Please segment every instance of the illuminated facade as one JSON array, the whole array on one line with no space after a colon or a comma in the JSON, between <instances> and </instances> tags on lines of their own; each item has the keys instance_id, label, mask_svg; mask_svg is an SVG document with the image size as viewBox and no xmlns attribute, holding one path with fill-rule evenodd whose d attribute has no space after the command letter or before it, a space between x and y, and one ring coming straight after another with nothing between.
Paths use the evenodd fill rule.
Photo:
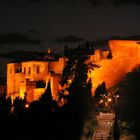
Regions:
<instances>
[{"instance_id":1,"label":"illuminated facade","mask_svg":"<svg viewBox=\"0 0 140 140\"><path fill-rule=\"evenodd\" d=\"M47 87L47 84L50 79L53 99L57 99L57 95L58 91L62 89L62 87L60 87L59 82L61 80L62 72L66 62L67 58L63 57L62 57L57 60L53 61L44 60L46 61L38 60L34 60L26 61L15 63L11 63L7 64L7 95L12 97L13 99L17 96L24 97L24 94L26 91L27 95L27 100L30 102L39 98L44 92ZM89 57L89 61L90 61L100 66L100 68L95 68L92 71L88 72L88 77L91 78L92 84L92 92L94 96L94 92L98 85L105 81L106 83L107 88L113 87L114 86L129 72L137 65L140 64L140 47L138 41L116 40L112 40L110 41L109 42L109 49L112 51L106 50L95 50L93 54L92 51ZM112 56L113 57L109 58L108 57L111 51ZM51 53L49 50L49 54Z\"/></svg>"},{"instance_id":2,"label":"illuminated facade","mask_svg":"<svg viewBox=\"0 0 140 140\"><path fill-rule=\"evenodd\" d=\"M107 88L107 89L114 86L129 72L135 67L140 64L140 46L139 41L123 40L110 40L109 43L109 47L111 51L112 55L112 58L110 59L100 59L102 60L97 63L102 67L98 68L95 68L93 72L92 70L91 76L92 82L92 93L94 94L96 87L104 81L105 81Z\"/></svg>"},{"instance_id":3,"label":"illuminated facade","mask_svg":"<svg viewBox=\"0 0 140 140\"><path fill-rule=\"evenodd\" d=\"M18 96L22 98L24 97L25 93L27 93L27 98L28 102L32 102L32 101L37 99L44 93L46 88L47 88L47 84L49 80L51 81L52 95L55 100L59 86L59 81L60 81L65 62L65 58L59 58L59 60L57 61L47 61L33 60L16 63L11 63L7 64L7 95L12 97L13 98L14 98Z\"/></svg>"}]
</instances>

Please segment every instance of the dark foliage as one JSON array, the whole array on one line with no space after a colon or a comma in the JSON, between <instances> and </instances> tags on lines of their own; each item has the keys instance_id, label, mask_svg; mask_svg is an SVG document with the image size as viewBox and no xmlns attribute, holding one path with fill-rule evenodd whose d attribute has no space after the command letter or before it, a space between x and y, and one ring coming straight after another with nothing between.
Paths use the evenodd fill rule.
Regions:
<instances>
[{"instance_id":1,"label":"dark foliage","mask_svg":"<svg viewBox=\"0 0 140 140\"><path fill-rule=\"evenodd\" d=\"M0 116L3 115L9 115L10 114L10 110L12 105L11 103L11 99L9 96L7 99L5 94L4 94L0 96Z\"/></svg>"},{"instance_id":2,"label":"dark foliage","mask_svg":"<svg viewBox=\"0 0 140 140\"><path fill-rule=\"evenodd\" d=\"M74 139L72 140L77 140L79 139L80 127L79 115L77 112L73 113L69 112L63 112L61 108L55 108L55 104L52 99L51 94L50 86L50 82L49 81L48 86L48 87L45 92L42 96L39 101L35 101L30 104L29 108L25 108L26 100L26 95L24 99L20 99L18 96L14 101L14 111L12 114L9 109L11 106L10 98L6 98L6 96L1 96L0 99L0 115L1 129L2 127L1 134L0 138L2 135L4 139L24 140L31 139L39 139L43 140L44 139L53 140L58 139L65 140L69 140ZM57 113L54 112L57 111Z\"/></svg>"},{"instance_id":3,"label":"dark foliage","mask_svg":"<svg viewBox=\"0 0 140 140\"><path fill-rule=\"evenodd\" d=\"M40 110L43 110L44 109L43 113L44 112L48 112L46 113L51 112L52 112L53 106L52 94L50 85L50 81L49 80L47 88L44 94L40 97L39 102L40 100L40 106L41 106Z\"/></svg>"},{"instance_id":4,"label":"dark foliage","mask_svg":"<svg viewBox=\"0 0 140 140\"><path fill-rule=\"evenodd\" d=\"M140 80L140 67L136 67L132 72L128 73L124 80L118 85L119 89L120 97L118 104L116 108L117 111L121 120L123 121L132 122L133 124L133 125L130 131L133 133L135 133L138 138L136 139L139 139L140 137L139 133L140 127L140 119L139 121L140 115L139 103L140 99L140 90L139 86Z\"/></svg>"},{"instance_id":5,"label":"dark foliage","mask_svg":"<svg viewBox=\"0 0 140 140\"><path fill-rule=\"evenodd\" d=\"M88 59L88 54L90 54L91 52L90 53L91 49L93 51L92 53L94 53L93 47L91 47L87 42L83 45L85 46L81 45L79 46L75 49L68 50L66 46L65 53L69 59L68 60L66 65L63 71L61 83L62 86L66 84L70 84L68 82L69 79L73 81L72 82L67 90L69 91L69 95L67 97L67 103L63 106L61 111L66 112L68 112L76 115L79 119L77 122L79 127L78 139L80 139L81 132L86 119L89 113L94 106L94 105L91 93L91 81L87 82L87 75L89 68L89 66L92 71L95 66L94 64L85 63Z\"/></svg>"},{"instance_id":6,"label":"dark foliage","mask_svg":"<svg viewBox=\"0 0 140 140\"><path fill-rule=\"evenodd\" d=\"M81 54L84 55L94 54L95 51L94 46L93 44L95 43L87 41L85 43L81 44L79 44L77 48L71 49L73 48L68 48L68 46L65 46L64 49L64 55L68 57L70 59L72 56L73 58L75 54L76 55L83 53Z\"/></svg>"},{"instance_id":7,"label":"dark foliage","mask_svg":"<svg viewBox=\"0 0 140 140\"><path fill-rule=\"evenodd\" d=\"M118 122L117 116L116 114L115 118L113 130L113 134L114 140L119 140L120 138L120 128Z\"/></svg>"},{"instance_id":8,"label":"dark foliage","mask_svg":"<svg viewBox=\"0 0 140 140\"><path fill-rule=\"evenodd\" d=\"M102 84L101 82L100 86L99 84L95 91L95 94L94 99L97 104L99 101L99 99L100 101L103 95L107 95L107 91L106 86L104 81Z\"/></svg>"},{"instance_id":9,"label":"dark foliage","mask_svg":"<svg viewBox=\"0 0 140 140\"><path fill-rule=\"evenodd\" d=\"M18 96L14 101L13 105L14 109L14 113L10 113L11 110L7 111L10 115L7 113L4 115L9 117L3 117L4 121L4 126L6 126L6 129L3 129L4 132L9 133L11 132L12 136L9 134L10 139L18 139L22 140L29 139L54 140L58 139L65 140L80 140L81 135L84 122L88 114L93 106L93 102L91 94L91 81L87 82L87 77L88 65L84 63L88 58L87 55L83 49L81 49L78 52L76 48L75 53L68 55L70 56L66 66L63 72L62 81L61 80L62 85L66 84L68 79L73 78L73 81L68 89L69 93L67 97L67 102L64 106L60 107L57 106L57 102L52 100L52 95L49 81L47 88L45 92L38 101L34 101L30 104L28 108L26 108L27 101L26 98L26 93L24 99L20 99ZM9 105L11 109L11 103L9 98L7 100L5 96L0 99L0 103L2 103L4 110L7 110Z\"/></svg>"}]
</instances>

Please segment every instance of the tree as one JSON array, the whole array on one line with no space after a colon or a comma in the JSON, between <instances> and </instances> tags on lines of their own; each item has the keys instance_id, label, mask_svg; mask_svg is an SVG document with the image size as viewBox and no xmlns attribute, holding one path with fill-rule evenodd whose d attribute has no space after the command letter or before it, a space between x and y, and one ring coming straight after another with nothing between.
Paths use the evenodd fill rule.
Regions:
<instances>
[{"instance_id":1,"label":"tree","mask_svg":"<svg viewBox=\"0 0 140 140\"><path fill-rule=\"evenodd\" d=\"M51 90L50 82L49 80L47 88L43 95L41 96L39 100L42 107L42 110L43 108L45 112L52 112L52 108L53 108L52 104L53 102Z\"/></svg>"},{"instance_id":2,"label":"tree","mask_svg":"<svg viewBox=\"0 0 140 140\"><path fill-rule=\"evenodd\" d=\"M113 132L114 140L119 140L120 136L120 130L117 118L117 115L115 115L115 118Z\"/></svg>"},{"instance_id":3,"label":"tree","mask_svg":"<svg viewBox=\"0 0 140 140\"><path fill-rule=\"evenodd\" d=\"M5 115L3 114L7 115L11 113L11 109L12 105L11 98L9 97L7 98L5 93L1 95L0 98L0 114L1 114Z\"/></svg>"},{"instance_id":4,"label":"tree","mask_svg":"<svg viewBox=\"0 0 140 140\"><path fill-rule=\"evenodd\" d=\"M14 112L14 114L18 116L21 115L22 116L25 111L25 104L26 104L25 100L19 97L16 97L13 102Z\"/></svg>"},{"instance_id":5,"label":"tree","mask_svg":"<svg viewBox=\"0 0 140 140\"><path fill-rule=\"evenodd\" d=\"M104 82L100 84L99 84L95 91L95 94L94 99L97 101L95 102L99 102L99 100L100 100L102 95L107 95L107 91L105 82Z\"/></svg>"},{"instance_id":6,"label":"tree","mask_svg":"<svg viewBox=\"0 0 140 140\"><path fill-rule=\"evenodd\" d=\"M61 110L62 108L63 112L67 112L70 113L69 116L73 115L75 119L73 119L73 123L74 123L78 124L75 126L75 131L77 131L77 136L80 140L80 134L81 136L83 126L87 117L93 106L93 99L91 93L91 79L87 80L88 78L89 67L93 69L93 68L95 65L87 63L89 59L88 55L89 51L89 45L88 47L86 51L85 52L85 47L81 46L80 46L74 50L72 50L73 52L74 53L69 53L68 58L68 60L65 67L63 71L61 82L60 82L62 87L63 86L66 87L69 93L66 97L67 99L67 103L59 109Z\"/></svg>"}]
</instances>

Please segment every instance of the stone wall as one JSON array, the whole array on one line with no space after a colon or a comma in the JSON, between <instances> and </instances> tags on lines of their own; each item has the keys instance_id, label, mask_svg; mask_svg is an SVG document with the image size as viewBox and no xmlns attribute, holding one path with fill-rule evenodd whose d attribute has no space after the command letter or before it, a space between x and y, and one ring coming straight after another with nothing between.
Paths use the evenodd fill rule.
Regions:
<instances>
[{"instance_id":1,"label":"stone wall","mask_svg":"<svg viewBox=\"0 0 140 140\"><path fill-rule=\"evenodd\" d=\"M59 61L50 62L49 65L49 71L53 71L54 73L59 74L61 73L62 74L63 69L65 65L66 58L65 57L63 58L59 58Z\"/></svg>"},{"instance_id":2,"label":"stone wall","mask_svg":"<svg viewBox=\"0 0 140 140\"><path fill-rule=\"evenodd\" d=\"M111 40L110 42L109 40L109 45L112 55L112 59L101 59L97 64L102 67L98 68L95 68L93 72L92 70L91 76L92 82L92 92L94 95L94 92L98 85L105 81L106 83L107 88L113 87L114 86L129 72L140 63L140 46L138 43L138 41L124 40Z\"/></svg>"},{"instance_id":3,"label":"stone wall","mask_svg":"<svg viewBox=\"0 0 140 140\"><path fill-rule=\"evenodd\" d=\"M19 91L19 82L21 79L21 72L20 74L21 67L21 63L9 63L11 64L7 64L7 94L10 95L13 93L15 93Z\"/></svg>"},{"instance_id":4,"label":"stone wall","mask_svg":"<svg viewBox=\"0 0 140 140\"><path fill-rule=\"evenodd\" d=\"M34 81L43 80L45 83L46 79L46 75L50 74L49 73L48 66L48 62L40 61L29 61L25 62L22 62L22 73L24 74L24 78L27 78L31 80L32 81Z\"/></svg>"}]
</instances>

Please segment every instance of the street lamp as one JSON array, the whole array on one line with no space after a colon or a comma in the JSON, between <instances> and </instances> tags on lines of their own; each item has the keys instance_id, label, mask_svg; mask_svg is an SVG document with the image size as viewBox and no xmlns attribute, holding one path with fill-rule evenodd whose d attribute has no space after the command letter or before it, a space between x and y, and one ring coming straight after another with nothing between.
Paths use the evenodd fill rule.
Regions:
<instances>
[{"instance_id":1,"label":"street lamp","mask_svg":"<svg viewBox=\"0 0 140 140\"><path fill-rule=\"evenodd\" d=\"M25 104L25 108L29 108L29 104Z\"/></svg>"},{"instance_id":2,"label":"street lamp","mask_svg":"<svg viewBox=\"0 0 140 140\"><path fill-rule=\"evenodd\" d=\"M103 103L103 102L102 98L99 103Z\"/></svg>"},{"instance_id":3,"label":"street lamp","mask_svg":"<svg viewBox=\"0 0 140 140\"><path fill-rule=\"evenodd\" d=\"M120 96L118 94L113 96L115 100L115 103L116 105Z\"/></svg>"},{"instance_id":4,"label":"street lamp","mask_svg":"<svg viewBox=\"0 0 140 140\"><path fill-rule=\"evenodd\" d=\"M120 95L116 94L117 95L113 95L114 102L113 105L114 112L117 113L117 104L120 97Z\"/></svg>"},{"instance_id":5,"label":"street lamp","mask_svg":"<svg viewBox=\"0 0 140 140\"><path fill-rule=\"evenodd\" d=\"M108 98L108 102L112 102L112 99L110 98Z\"/></svg>"}]
</instances>

